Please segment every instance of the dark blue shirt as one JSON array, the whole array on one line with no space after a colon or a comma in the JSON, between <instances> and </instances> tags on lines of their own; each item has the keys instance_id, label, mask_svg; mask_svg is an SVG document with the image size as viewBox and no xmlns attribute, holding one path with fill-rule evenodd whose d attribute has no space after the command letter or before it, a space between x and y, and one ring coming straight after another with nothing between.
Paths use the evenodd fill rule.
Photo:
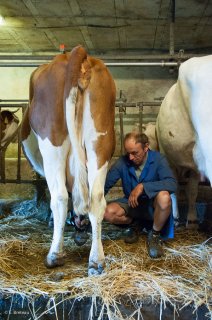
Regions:
<instances>
[{"instance_id":1,"label":"dark blue shirt","mask_svg":"<svg viewBox=\"0 0 212 320\"><path fill-rule=\"evenodd\" d=\"M177 188L177 183L165 157L157 151L148 150L148 155L146 163L143 169L139 178L136 176L134 164L129 160L127 156L123 156L118 159L112 166L108 172L106 179L105 186L105 194L112 188L119 179L121 179L123 191L127 200L131 192L139 183L143 183L144 191L141 197L147 197L150 199L154 198L158 192L163 191L167 191L170 193L176 192Z\"/></svg>"}]
</instances>

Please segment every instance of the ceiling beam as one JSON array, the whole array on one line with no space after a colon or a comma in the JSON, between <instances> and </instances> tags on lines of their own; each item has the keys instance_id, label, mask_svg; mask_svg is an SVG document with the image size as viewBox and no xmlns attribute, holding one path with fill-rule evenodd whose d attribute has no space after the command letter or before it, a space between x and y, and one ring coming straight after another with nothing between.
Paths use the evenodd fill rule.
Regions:
<instances>
[{"instance_id":1,"label":"ceiling beam","mask_svg":"<svg viewBox=\"0 0 212 320\"><path fill-rule=\"evenodd\" d=\"M82 13L78 3L77 0L68 0L68 2L72 12L72 19L74 20L74 24L80 27L79 28L79 29L81 32L86 45L87 49L91 50L94 49L94 46L91 38L87 27L86 26L85 20L83 16L82 17Z\"/></svg>"},{"instance_id":2,"label":"ceiling beam","mask_svg":"<svg viewBox=\"0 0 212 320\"><path fill-rule=\"evenodd\" d=\"M116 20L116 25L120 24L120 18L118 19L119 16L121 16L121 12L124 12L125 8L124 1L122 0L114 0L114 5ZM120 27L118 28L119 46L121 48L127 48L127 39L125 29L124 27ZM125 21L125 19L124 18L122 23L121 21L121 25L127 25ZM119 24L118 22L119 20Z\"/></svg>"},{"instance_id":3,"label":"ceiling beam","mask_svg":"<svg viewBox=\"0 0 212 320\"><path fill-rule=\"evenodd\" d=\"M30 45L29 47L26 42L20 37L18 33L13 30L12 28L8 28L7 31L14 39L14 41L18 43L23 49L23 50L30 51L31 51Z\"/></svg>"},{"instance_id":4,"label":"ceiling beam","mask_svg":"<svg viewBox=\"0 0 212 320\"><path fill-rule=\"evenodd\" d=\"M25 5L29 10L36 21L44 26L49 27L46 24L45 19L39 17L40 13L39 12L35 6L32 2L31 0L23 0L23 1ZM59 46L60 44L58 40L56 39L55 35L51 31L47 29L45 32L47 38L52 44L55 48L55 49L59 50Z\"/></svg>"}]
</instances>

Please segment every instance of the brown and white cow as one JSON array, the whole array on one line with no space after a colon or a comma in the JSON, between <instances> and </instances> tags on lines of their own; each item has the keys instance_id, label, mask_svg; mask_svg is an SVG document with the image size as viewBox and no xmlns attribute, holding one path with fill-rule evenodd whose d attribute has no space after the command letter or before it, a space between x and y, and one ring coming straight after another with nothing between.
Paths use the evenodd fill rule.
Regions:
<instances>
[{"instance_id":1,"label":"brown and white cow","mask_svg":"<svg viewBox=\"0 0 212 320\"><path fill-rule=\"evenodd\" d=\"M53 213L54 223L53 241L46 259L46 266L52 267L64 264L63 241L63 231L67 213L68 191L72 193L74 210L77 215L89 215L92 228L92 243L89 260L88 275L101 274L104 264L104 253L101 238L101 224L106 204L104 196L104 186L108 165L113 153L115 145L114 123L115 111L115 85L111 75L102 61L87 55L83 47L77 46L69 53L58 55L50 64L41 66L35 70L31 77L30 86L30 106L25 115L22 127L22 140L24 152L36 171L46 178L51 197L51 209Z\"/></svg>"},{"instance_id":2,"label":"brown and white cow","mask_svg":"<svg viewBox=\"0 0 212 320\"><path fill-rule=\"evenodd\" d=\"M0 146L1 148L5 147L7 143L11 142L11 139L13 139L15 133L17 132L19 121L18 117L14 114L18 110L11 112L13 111L7 110L2 110L0 114L0 118L1 124L0 126L1 130L0 138L1 136L1 142Z\"/></svg>"},{"instance_id":3,"label":"brown and white cow","mask_svg":"<svg viewBox=\"0 0 212 320\"><path fill-rule=\"evenodd\" d=\"M156 128L160 151L165 154L171 165L179 172L188 171L189 175L187 190L187 194L189 198L189 207L187 219L192 225L197 219L195 204L198 191L198 185L201 174L207 177L212 185L212 145L210 142L212 135L212 55L203 57L189 59L180 66L177 83L173 85L166 95L160 108L156 123Z\"/></svg>"}]
</instances>

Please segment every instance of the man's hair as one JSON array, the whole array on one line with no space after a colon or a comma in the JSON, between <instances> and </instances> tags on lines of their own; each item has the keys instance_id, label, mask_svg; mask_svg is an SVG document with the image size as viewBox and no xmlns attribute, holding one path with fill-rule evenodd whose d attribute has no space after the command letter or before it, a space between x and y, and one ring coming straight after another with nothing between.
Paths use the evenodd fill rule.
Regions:
<instances>
[{"instance_id":1,"label":"man's hair","mask_svg":"<svg viewBox=\"0 0 212 320\"><path fill-rule=\"evenodd\" d=\"M146 134L138 132L129 132L131 133L127 133L124 138L124 142L125 144L126 140L133 139L135 140L135 143L139 143L141 144L143 148L147 145L145 144L149 144L149 140Z\"/></svg>"}]
</instances>

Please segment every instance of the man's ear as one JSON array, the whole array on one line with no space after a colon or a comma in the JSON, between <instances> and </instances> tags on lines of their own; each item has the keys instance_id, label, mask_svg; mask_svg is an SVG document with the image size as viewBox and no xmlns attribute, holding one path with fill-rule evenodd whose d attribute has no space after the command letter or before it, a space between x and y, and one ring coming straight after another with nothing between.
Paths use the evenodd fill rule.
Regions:
<instances>
[{"instance_id":1,"label":"man's ear","mask_svg":"<svg viewBox=\"0 0 212 320\"><path fill-rule=\"evenodd\" d=\"M149 143L146 143L144 149L146 153L149 148Z\"/></svg>"}]
</instances>

